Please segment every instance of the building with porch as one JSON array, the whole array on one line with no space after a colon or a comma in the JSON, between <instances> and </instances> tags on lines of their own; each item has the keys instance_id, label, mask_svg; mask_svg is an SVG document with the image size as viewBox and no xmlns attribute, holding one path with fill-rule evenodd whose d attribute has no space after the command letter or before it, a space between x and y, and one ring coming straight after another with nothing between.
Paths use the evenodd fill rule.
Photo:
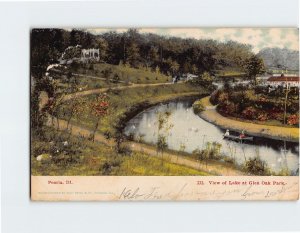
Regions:
<instances>
[{"instance_id":1,"label":"building with porch","mask_svg":"<svg viewBox=\"0 0 300 233\"><path fill-rule=\"evenodd\" d=\"M299 87L300 82L299 81L299 76L288 76L283 75L279 76L272 76L268 78L265 84L265 85L273 87L280 87L278 86L287 87Z\"/></svg>"}]
</instances>

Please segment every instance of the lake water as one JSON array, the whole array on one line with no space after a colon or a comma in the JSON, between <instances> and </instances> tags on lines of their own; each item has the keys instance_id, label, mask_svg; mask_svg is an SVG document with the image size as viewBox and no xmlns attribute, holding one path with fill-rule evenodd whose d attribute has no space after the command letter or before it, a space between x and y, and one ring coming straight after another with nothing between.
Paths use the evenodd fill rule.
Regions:
<instances>
[{"instance_id":1,"label":"lake water","mask_svg":"<svg viewBox=\"0 0 300 233\"><path fill-rule=\"evenodd\" d=\"M169 121L173 126L169 131L167 135L167 141L169 149L179 150L185 147L184 151L190 153L197 148L204 149L206 142L219 142L222 146L220 151L235 158L237 162L241 164L245 161L245 158L254 157L259 153L259 156L268 163L269 167L274 171L278 172L283 168L287 168L295 173L299 166L299 144L297 143L285 142L281 141L255 137L253 142L246 143L242 143L226 140L223 139L224 130L204 120L194 113L192 107L193 99L183 100L170 102L166 104L161 104L150 108L142 112L128 122L124 130L125 135L133 135L135 139L140 138L146 143L155 144L157 140L158 129L157 116L158 112L170 111L171 115Z\"/></svg>"}]
</instances>

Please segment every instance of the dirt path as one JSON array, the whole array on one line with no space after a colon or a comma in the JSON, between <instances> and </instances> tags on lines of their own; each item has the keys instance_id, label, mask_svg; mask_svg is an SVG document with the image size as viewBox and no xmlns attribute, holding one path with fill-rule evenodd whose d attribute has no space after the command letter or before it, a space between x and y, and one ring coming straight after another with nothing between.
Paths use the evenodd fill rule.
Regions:
<instances>
[{"instance_id":1,"label":"dirt path","mask_svg":"<svg viewBox=\"0 0 300 233\"><path fill-rule=\"evenodd\" d=\"M223 116L217 112L216 107L211 104L208 97L204 97L201 102L207 109L199 114L203 119L224 129L227 129L239 132L245 130L247 134L254 136L264 137L274 139L285 140L289 141L298 142L299 140L299 128L292 128L259 124L240 121L228 118Z\"/></svg>"},{"instance_id":2,"label":"dirt path","mask_svg":"<svg viewBox=\"0 0 300 233\"><path fill-rule=\"evenodd\" d=\"M88 75L75 73L72 73L73 75L81 77L85 77L93 79L101 80L105 81L108 79L104 78L103 78L95 76ZM125 81L119 80L118 83L125 83ZM112 79L110 79L108 80L112 81Z\"/></svg>"},{"instance_id":3,"label":"dirt path","mask_svg":"<svg viewBox=\"0 0 300 233\"><path fill-rule=\"evenodd\" d=\"M89 90L83 91L78 92L66 95L64 98L64 100L68 100L74 98L74 97L83 96L94 94L99 94L108 91L109 89L120 90L124 89L140 87L155 86L161 86L170 85L173 83L156 83L154 84L133 84L126 86L120 86L109 88L102 88Z\"/></svg>"},{"instance_id":4,"label":"dirt path","mask_svg":"<svg viewBox=\"0 0 300 233\"><path fill-rule=\"evenodd\" d=\"M175 164L186 166L194 169L203 171L209 173L213 175L234 176L242 176L246 174L238 170L223 163L213 162L208 161L207 166L205 163L186 158L183 156L166 152L163 154L163 158ZM153 156L161 158L161 154L157 155L156 149L155 147L135 142L127 141L126 144L130 147L132 151L139 152L146 154L150 156ZM71 134L75 136L81 135L87 138L90 136L91 132L90 130L82 127L71 124L69 124L69 129L72 128ZM111 147L115 147L115 143L113 139L108 140L101 133L95 133L95 141L99 142ZM67 121L59 119L59 130L66 130L67 126ZM49 126L53 126L50 118L47 123ZM54 122L57 128L57 119Z\"/></svg>"}]
</instances>

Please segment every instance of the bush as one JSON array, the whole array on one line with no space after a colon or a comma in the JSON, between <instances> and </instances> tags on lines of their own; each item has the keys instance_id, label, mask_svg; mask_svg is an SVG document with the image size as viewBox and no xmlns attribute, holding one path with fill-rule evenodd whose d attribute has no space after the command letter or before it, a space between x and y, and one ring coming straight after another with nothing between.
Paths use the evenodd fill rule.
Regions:
<instances>
[{"instance_id":1,"label":"bush","mask_svg":"<svg viewBox=\"0 0 300 233\"><path fill-rule=\"evenodd\" d=\"M110 131L106 131L105 130L104 135L106 139L110 139L112 137L112 133Z\"/></svg>"},{"instance_id":2,"label":"bush","mask_svg":"<svg viewBox=\"0 0 300 233\"><path fill-rule=\"evenodd\" d=\"M218 91L214 91L211 95L210 98L210 102L214 105L216 105L220 102L218 100L221 93L221 91L220 90L216 90Z\"/></svg>"},{"instance_id":3,"label":"bush","mask_svg":"<svg viewBox=\"0 0 300 233\"><path fill-rule=\"evenodd\" d=\"M292 125L298 125L299 123L299 115L298 114L294 114L289 116L288 116L287 120L287 124Z\"/></svg>"},{"instance_id":4,"label":"bush","mask_svg":"<svg viewBox=\"0 0 300 233\"><path fill-rule=\"evenodd\" d=\"M199 114L201 112L205 110L205 108L201 102L200 100L199 100L195 102L192 107L193 107L193 110L195 114Z\"/></svg>"},{"instance_id":5,"label":"bush","mask_svg":"<svg viewBox=\"0 0 300 233\"><path fill-rule=\"evenodd\" d=\"M123 155L129 156L133 153L132 152L131 148L127 145L121 144L117 149L116 147L116 152Z\"/></svg>"},{"instance_id":6,"label":"bush","mask_svg":"<svg viewBox=\"0 0 300 233\"><path fill-rule=\"evenodd\" d=\"M227 101L226 102L220 103L217 108L219 111L225 115L234 115L236 113L237 107L234 103Z\"/></svg>"},{"instance_id":7,"label":"bush","mask_svg":"<svg viewBox=\"0 0 300 233\"><path fill-rule=\"evenodd\" d=\"M260 111L257 117L258 120L261 121L265 121L269 119L268 114L265 112L261 111L261 113Z\"/></svg>"},{"instance_id":8,"label":"bush","mask_svg":"<svg viewBox=\"0 0 300 233\"><path fill-rule=\"evenodd\" d=\"M249 158L245 163L244 166L244 170L248 173L255 175L262 176L270 175L270 170L268 167L266 162L262 160L261 160L259 156L257 156L253 158Z\"/></svg>"},{"instance_id":9,"label":"bush","mask_svg":"<svg viewBox=\"0 0 300 233\"><path fill-rule=\"evenodd\" d=\"M251 106L249 107L248 107L244 110L242 112L242 117L246 119L252 120L253 119L257 119L257 117L258 113L256 108Z\"/></svg>"}]
</instances>

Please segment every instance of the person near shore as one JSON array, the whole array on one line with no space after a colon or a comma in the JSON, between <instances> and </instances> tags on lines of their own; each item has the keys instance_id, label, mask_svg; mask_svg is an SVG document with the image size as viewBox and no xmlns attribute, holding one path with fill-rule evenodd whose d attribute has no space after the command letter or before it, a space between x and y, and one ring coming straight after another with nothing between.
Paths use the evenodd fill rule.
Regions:
<instances>
[{"instance_id":1,"label":"person near shore","mask_svg":"<svg viewBox=\"0 0 300 233\"><path fill-rule=\"evenodd\" d=\"M230 134L229 129L227 129L224 135L225 136L229 136Z\"/></svg>"},{"instance_id":2,"label":"person near shore","mask_svg":"<svg viewBox=\"0 0 300 233\"><path fill-rule=\"evenodd\" d=\"M241 138L245 138L245 133L243 129L241 133L239 136Z\"/></svg>"}]
</instances>

